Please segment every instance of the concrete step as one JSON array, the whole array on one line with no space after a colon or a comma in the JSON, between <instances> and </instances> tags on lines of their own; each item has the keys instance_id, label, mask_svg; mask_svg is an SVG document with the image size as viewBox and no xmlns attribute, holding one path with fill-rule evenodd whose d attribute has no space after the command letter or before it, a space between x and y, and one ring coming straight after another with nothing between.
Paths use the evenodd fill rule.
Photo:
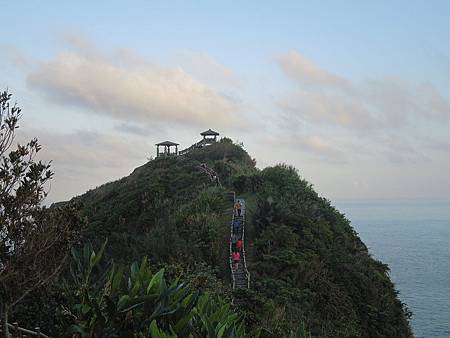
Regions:
<instances>
[{"instance_id":1,"label":"concrete step","mask_svg":"<svg viewBox=\"0 0 450 338\"><path fill-rule=\"evenodd\" d=\"M235 284L234 288L237 289L248 289L248 283L246 282L244 283L235 283Z\"/></svg>"}]
</instances>

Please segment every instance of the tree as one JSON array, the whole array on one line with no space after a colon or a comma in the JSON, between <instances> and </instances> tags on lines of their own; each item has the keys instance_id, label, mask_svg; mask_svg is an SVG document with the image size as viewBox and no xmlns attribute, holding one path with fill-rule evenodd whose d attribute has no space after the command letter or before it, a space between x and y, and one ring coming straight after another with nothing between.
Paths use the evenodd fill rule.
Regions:
<instances>
[{"instance_id":1,"label":"tree","mask_svg":"<svg viewBox=\"0 0 450 338\"><path fill-rule=\"evenodd\" d=\"M48 209L42 206L42 202L46 196L45 184L52 178L53 173L50 169L50 164L35 160L36 154L42 149L36 138L23 145L19 145L11 151L22 110L16 104L10 105L11 95L7 91L0 93L0 313L3 331L3 336L8 337L7 326L8 315L13 307L21 301L35 289L44 285L57 276L63 265L73 243L77 237L77 230L80 220L76 215L73 205L66 206L64 210L58 210Z\"/></svg>"}]
</instances>

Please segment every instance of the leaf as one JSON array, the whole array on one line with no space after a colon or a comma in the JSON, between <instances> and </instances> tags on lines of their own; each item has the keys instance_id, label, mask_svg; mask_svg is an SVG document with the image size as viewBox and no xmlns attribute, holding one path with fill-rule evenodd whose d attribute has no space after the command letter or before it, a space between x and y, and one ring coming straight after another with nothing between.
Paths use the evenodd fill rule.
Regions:
<instances>
[{"instance_id":1,"label":"leaf","mask_svg":"<svg viewBox=\"0 0 450 338\"><path fill-rule=\"evenodd\" d=\"M67 335L69 336L74 334L76 333L81 334L82 337L87 337L87 335L83 328L78 325L73 324L67 329L66 334Z\"/></svg>"},{"instance_id":2,"label":"leaf","mask_svg":"<svg viewBox=\"0 0 450 338\"><path fill-rule=\"evenodd\" d=\"M127 295L122 295L124 296L121 296L117 304L117 308L119 311L123 309L126 305L127 306L130 299L131 298Z\"/></svg>"},{"instance_id":3,"label":"leaf","mask_svg":"<svg viewBox=\"0 0 450 338\"><path fill-rule=\"evenodd\" d=\"M175 326L174 331L178 334L184 333L183 332L187 325L191 320L194 316L196 314L192 311L186 314L179 320Z\"/></svg>"},{"instance_id":4,"label":"leaf","mask_svg":"<svg viewBox=\"0 0 450 338\"><path fill-rule=\"evenodd\" d=\"M130 311L138 307L139 307L144 304L144 301L140 300L142 299L138 299L136 300L132 300L134 301L130 302L129 307L126 308L118 312L121 313L125 313ZM133 305L130 305L131 304Z\"/></svg>"},{"instance_id":5,"label":"leaf","mask_svg":"<svg viewBox=\"0 0 450 338\"><path fill-rule=\"evenodd\" d=\"M82 304L81 308L81 312L84 316L85 315L91 310L91 307L87 304Z\"/></svg>"},{"instance_id":6,"label":"leaf","mask_svg":"<svg viewBox=\"0 0 450 338\"><path fill-rule=\"evenodd\" d=\"M132 279L136 278L137 275L139 271L139 268L137 262L133 262L130 269L131 271L131 277Z\"/></svg>"},{"instance_id":7,"label":"leaf","mask_svg":"<svg viewBox=\"0 0 450 338\"><path fill-rule=\"evenodd\" d=\"M123 266L119 266L117 269L114 265L111 269L112 270L110 278L111 284L111 291L114 293L119 290L121 282L123 281L124 274L124 270Z\"/></svg>"},{"instance_id":8,"label":"leaf","mask_svg":"<svg viewBox=\"0 0 450 338\"><path fill-rule=\"evenodd\" d=\"M162 269L161 269L153 276L147 288L147 294L149 294L151 290L154 285L161 285L161 282L163 278L164 272L166 270Z\"/></svg>"},{"instance_id":9,"label":"leaf","mask_svg":"<svg viewBox=\"0 0 450 338\"><path fill-rule=\"evenodd\" d=\"M91 270L95 265L94 263L96 259L95 260L96 256L96 255L95 251L92 251L90 257L89 262L89 266Z\"/></svg>"},{"instance_id":10,"label":"leaf","mask_svg":"<svg viewBox=\"0 0 450 338\"><path fill-rule=\"evenodd\" d=\"M150 333L152 338L158 338L160 337L160 333L155 320L153 320L150 325Z\"/></svg>"},{"instance_id":11,"label":"leaf","mask_svg":"<svg viewBox=\"0 0 450 338\"><path fill-rule=\"evenodd\" d=\"M204 315L200 315L200 317L207 331L207 336L213 338L214 338L215 334L215 331L213 326L212 325L212 324L207 316Z\"/></svg>"},{"instance_id":12,"label":"leaf","mask_svg":"<svg viewBox=\"0 0 450 338\"><path fill-rule=\"evenodd\" d=\"M218 338L222 338L222 337L227 326L227 325L228 324L224 323L221 328L217 331L217 333L216 337Z\"/></svg>"},{"instance_id":13,"label":"leaf","mask_svg":"<svg viewBox=\"0 0 450 338\"><path fill-rule=\"evenodd\" d=\"M95 266L99 263L103 256L106 246L108 242L108 238L106 238L99 251L96 255L96 257L94 261L93 262L93 266Z\"/></svg>"}]
</instances>

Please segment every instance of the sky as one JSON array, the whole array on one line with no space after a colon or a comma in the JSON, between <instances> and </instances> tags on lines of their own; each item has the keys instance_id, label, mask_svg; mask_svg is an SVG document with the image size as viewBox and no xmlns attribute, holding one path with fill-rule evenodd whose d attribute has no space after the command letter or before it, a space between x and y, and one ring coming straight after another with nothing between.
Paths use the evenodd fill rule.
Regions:
<instances>
[{"instance_id":1,"label":"sky","mask_svg":"<svg viewBox=\"0 0 450 338\"><path fill-rule=\"evenodd\" d=\"M102 184L126 176L156 154L155 143L168 140L180 143L182 149L198 141L200 132L210 128L242 144L261 168L280 163L295 165L302 177L312 183L319 194L329 199L450 198L450 23L447 16L450 6L449 1L235 1L0 1L2 8L0 43L0 90L8 89L22 109L23 115L17 137L19 143L37 136L43 147L39 159L52 162L55 177L49 187L49 201L66 200Z\"/></svg>"}]
</instances>

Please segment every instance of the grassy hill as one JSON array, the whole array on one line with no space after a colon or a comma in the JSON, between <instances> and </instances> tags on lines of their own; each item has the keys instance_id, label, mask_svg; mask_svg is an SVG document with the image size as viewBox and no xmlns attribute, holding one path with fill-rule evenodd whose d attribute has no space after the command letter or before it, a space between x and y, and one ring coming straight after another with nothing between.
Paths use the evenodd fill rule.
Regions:
<instances>
[{"instance_id":1,"label":"grassy hill","mask_svg":"<svg viewBox=\"0 0 450 338\"><path fill-rule=\"evenodd\" d=\"M229 299L231 294L227 261L231 203L226 200L225 193L231 190L246 198L248 208L247 239L246 243L252 289L238 294L245 302L237 309L244 315L248 332L259 327L264 329L263 336L272 337L286 336L303 322L314 337L412 337L408 322L408 312L398 298L386 265L372 258L346 218L325 199L318 196L309 183L302 179L294 168L282 165L259 170L255 168L255 161L239 146L224 138L221 142L179 157L157 158L138 168L129 176L101 186L73 199L82 206L82 213L87 218L88 226L83 234L84 240L98 245L108 238L106 256L120 262L128 263L148 256L152 265L165 268L170 277L182 276L193 289L205 290ZM199 168L203 162L218 173L222 186L218 187Z\"/></svg>"}]
</instances>

